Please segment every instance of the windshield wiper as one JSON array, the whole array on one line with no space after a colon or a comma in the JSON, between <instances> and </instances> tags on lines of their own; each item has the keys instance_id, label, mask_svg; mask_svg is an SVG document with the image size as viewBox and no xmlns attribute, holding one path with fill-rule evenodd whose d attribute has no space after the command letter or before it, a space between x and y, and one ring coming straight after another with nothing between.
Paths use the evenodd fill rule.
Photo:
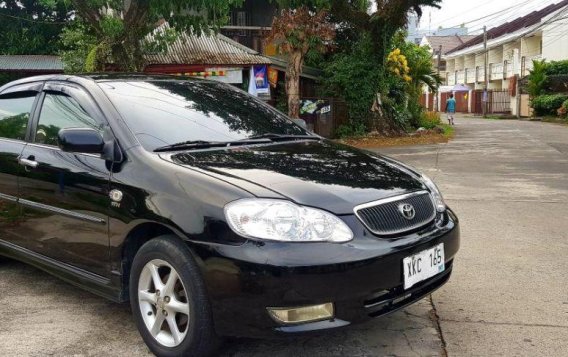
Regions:
<instances>
[{"instance_id":1,"label":"windshield wiper","mask_svg":"<svg viewBox=\"0 0 568 357\"><path fill-rule=\"evenodd\" d=\"M294 140L321 140L320 136L308 135L293 135L270 133L266 133L235 141L214 141L194 140L181 142L159 147L153 150L156 152L162 152L191 149L199 149L217 147L227 147L241 145L264 143L277 141Z\"/></svg>"},{"instance_id":2,"label":"windshield wiper","mask_svg":"<svg viewBox=\"0 0 568 357\"><path fill-rule=\"evenodd\" d=\"M318 141L322 139L321 137L313 135L301 135L283 134L271 133L268 133L264 134L253 136L243 140L256 139L269 139L273 141L284 140L318 140Z\"/></svg>"},{"instance_id":3,"label":"windshield wiper","mask_svg":"<svg viewBox=\"0 0 568 357\"><path fill-rule=\"evenodd\" d=\"M187 141L164 146L159 147L153 150L156 152L163 152L179 150L194 149L200 149L216 147L228 147L238 145L254 144L259 143L264 143L272 141L268 139L258 138L248 138L243 140L233 141L209 141L199 140Z\"/></svg>"}]
</instances>

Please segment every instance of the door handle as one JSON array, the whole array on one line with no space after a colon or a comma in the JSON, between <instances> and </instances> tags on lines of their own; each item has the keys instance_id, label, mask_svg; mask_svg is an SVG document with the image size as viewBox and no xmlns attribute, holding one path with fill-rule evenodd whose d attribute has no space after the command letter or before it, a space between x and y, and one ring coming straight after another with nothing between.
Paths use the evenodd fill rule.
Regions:
<instances>
[{"instance_id":1,"label":"door handle","mask_svg":"<svg viewBox=\"0 0 568 357\"><path fill-rule=\"evenodd\" d=\"M38 166L38 162L32 159L29 159L19 158L18 161L19 164L24 166L32 168L36 168Z\"/></svg>"}]
</instances>

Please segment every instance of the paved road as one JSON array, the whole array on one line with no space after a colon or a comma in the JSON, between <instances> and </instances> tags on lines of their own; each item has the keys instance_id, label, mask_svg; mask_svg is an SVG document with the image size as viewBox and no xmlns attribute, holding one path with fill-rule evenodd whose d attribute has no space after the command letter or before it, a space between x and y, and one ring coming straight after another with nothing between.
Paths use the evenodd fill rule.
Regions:
<instances>
[{"instance_id":1,"label":"paved road","mask_svg":"<svg viewBox=\"0 0 568 357\"><path fill-rule=\"evenodd\" d=\"M501 121L457 118L457 137L450 144L396 148L380 151L418 167L435 179L445 194L446 200L460 215L462 227L462 248L454 266L454 273L450 282L432 296L409 308L385 318L323 336L282 341L233 340L226 344L220 356L314 356L467 356L520 355L533 356L568 355L568 220L565 216L568 211L568 127L531 122ZM59 281L33 268L11 261L2 261L0 267L0 356L89 356L102 355L125 356L150 355L135 329L128 306L111 303Z\"/></svg>"}]
</instances>

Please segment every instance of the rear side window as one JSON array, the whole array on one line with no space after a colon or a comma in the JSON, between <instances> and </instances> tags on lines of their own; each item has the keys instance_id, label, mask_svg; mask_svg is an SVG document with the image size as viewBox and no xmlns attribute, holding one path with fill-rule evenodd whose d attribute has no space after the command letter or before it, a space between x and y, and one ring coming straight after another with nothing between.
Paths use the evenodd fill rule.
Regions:
<instances>
[{"instance_id":1,"label":"rear side window","mask_svg":"<svg viewBox=\"0 0 568 357\"><path fill-rule=\"evenodd\" d=\"M84 108L72 97L62 94L46 93L40 114L34 142L44 144L58 146L58 133L61 129L74 128L91 128L102 132L103 126L90 116Z\"/></svg>"},{"instance_id":2,"label":"rear side window","mask_svg":"<svg viewBox=\"0 0 568 357\"><path fill-rule=\"evenodd\" d=\"M12 94L4 96L0 96L0 138L6 138L20 140L24 140L26 133L29 118L36 95L35 91L24 93Z\"/></svg>"}]
</instances>

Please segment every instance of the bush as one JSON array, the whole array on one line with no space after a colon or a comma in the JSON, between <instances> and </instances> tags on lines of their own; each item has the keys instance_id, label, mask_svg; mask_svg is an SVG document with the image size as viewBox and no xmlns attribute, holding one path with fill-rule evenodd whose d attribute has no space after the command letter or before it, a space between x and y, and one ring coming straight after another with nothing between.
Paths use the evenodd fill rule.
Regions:
<instances>
[{"instance_id":1,"label":"bush","mask_svg":"<svg viewBox=\"0 0 568 357\"><path fill-rule=\"evenodd\" d=\"M563 102L562 106L557 110L557 115L562 118L568 118L568 98L567 100Z\"/></svg>"},{"instance_id":2,"label":"bush","mask_svg":"<svg viewBox=\"0 0 568 357\"><path fill-rule=\"evenodd\" d=\"M536 115L557 115L557 111L563 104L568 99L568 95L564 94L544 94L536 97L532 99L531 104L534 110Z\"/></svg>"},{"instance_id":3,"label":"bush","mask_svg":"<svg viewBox=\"0 0 568 357\"><path fill-rule=\"evenodd\" d=\"M564 60L560 61L553 61L546 64L545 73L548 75L557 75L568 74L568 60Z\"/></svg>"},{"instance_id":4,"label":"bush","mask_svg":"<svg viewBox=\"0 0 568 357\"><path fill-rule=\"evenodd\" d=\"M436 112L423 112L420 117L419 125L420 127L424 127L426 129L432 129L441 124L441 122L440 113Z\"/></svg>"},{"instance_id":5,"label":"bush","mask_svg":"<svg viewBox=\"0 0 568 357\"><path fill-rule=\"evenodd\" d=\"M562 93L568 91L568 74L560 74L558 75L552 75L546 76L545 83L544 81L543 88L544 92L549 93Z\"/></svg>"},{"instance_id":6,"label":"bush","mask_svg":"<svg viewBox=\"0 0 568 357\"><path fill-rule=\"evenodd\" d=\"M335 136L339 138L358 137L364 136L366 133L366 127L364 124L360 123L356 123L352 124L343 124L338 127L335 131Z\"/></svg>"}]
</instances>

